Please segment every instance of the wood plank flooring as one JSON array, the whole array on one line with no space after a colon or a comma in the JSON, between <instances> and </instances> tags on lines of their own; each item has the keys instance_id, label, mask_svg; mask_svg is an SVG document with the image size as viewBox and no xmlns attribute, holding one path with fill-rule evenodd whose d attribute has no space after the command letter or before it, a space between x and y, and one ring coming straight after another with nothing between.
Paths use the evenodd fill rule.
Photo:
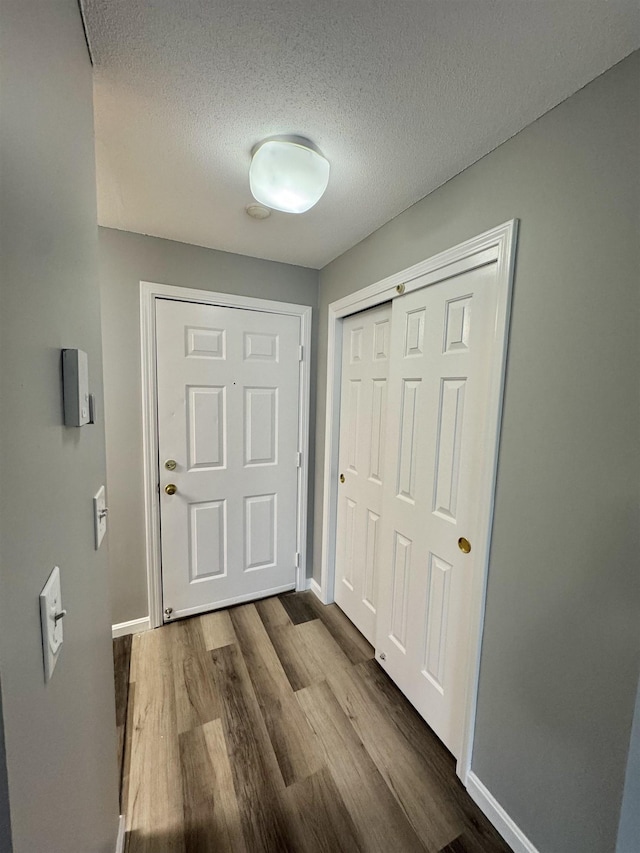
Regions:
<instances>
[{"instance_id":1,"label":"wood plank flooring","mask_svg":"<svg viewBox=\"0 0 640 853\"><path fill-rule=\"evenodd\" d=\"M467 795L455 774L455 761L374 660L374 651L335 604L325 608L311 592L289 594L181 621L132 637L130 668L125 643L115 651L119 728L126 725L122 802L127 821L126 853L414 853L508 853L509 849Z\"/></svg>"}]
</instances>

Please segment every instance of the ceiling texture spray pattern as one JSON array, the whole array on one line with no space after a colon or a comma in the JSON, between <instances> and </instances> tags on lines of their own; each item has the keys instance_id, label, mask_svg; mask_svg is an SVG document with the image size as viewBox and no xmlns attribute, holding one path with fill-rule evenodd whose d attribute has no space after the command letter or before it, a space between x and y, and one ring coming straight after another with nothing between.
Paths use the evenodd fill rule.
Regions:
<instances>
[{"instance_id":1,"label":"ceiling texture spray pattern","mask_svg":"<svg viewBox=\"0 0 640 853\"><path fill-rule=\"evenodd\" d=\"M95 112L99 224L248 255L319 268L485 154L640 46L640 3L623 0L393 0L82 0L95 71ZM251 201L248 174L252 146L268 136L293 133L311 139L331 162L330 184L319 204L301 216L277 212L263 222L248 218L244 209Z\"/></svg>"}]
</instances>

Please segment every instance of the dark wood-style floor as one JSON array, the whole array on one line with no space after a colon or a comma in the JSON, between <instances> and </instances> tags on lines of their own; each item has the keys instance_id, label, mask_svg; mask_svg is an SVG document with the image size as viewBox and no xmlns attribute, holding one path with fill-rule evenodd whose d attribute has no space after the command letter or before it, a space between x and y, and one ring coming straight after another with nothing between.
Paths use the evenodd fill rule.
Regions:
<instances>
[{"instance_id":1,"label":"dark wood-style floor","mask_svg":"<svg viewBox=\"0 0 640 853\"><path fill-rule=\"evenodd\" d=\"M129 687L126 691L129 651L125 641L116 645L119 723L126 721L122 799L127 825L127 853L359 853L410 853L508 853L509 849L478 810L455 775L454 760L374 660L373 650L336 606L323 607L312 593L294 593L185 620L134 637L131 645Z\"/></svg>"}]
</instances>

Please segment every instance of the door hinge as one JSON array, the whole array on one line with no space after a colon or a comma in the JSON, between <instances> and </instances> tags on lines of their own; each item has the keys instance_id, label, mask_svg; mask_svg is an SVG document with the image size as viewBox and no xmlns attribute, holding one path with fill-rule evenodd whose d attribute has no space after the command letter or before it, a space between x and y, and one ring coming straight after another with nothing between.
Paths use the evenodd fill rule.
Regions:
<instances>
[{"instance_id":1,"label":"door hinge","mask_svg":"<svg viewBox=\"0 0 640 853\"><path fill-rule=\"evenodd\" d=\"M299 361L303 361L304 349L303 345L299 345Z\"/></svg>"},{"instance_id":2,"label":"door hinge","mask_svg":"<svg viewBox=\"0 0 640 853\"><path fill-rule=\"evenodd\" d=\"M300 552L297 552L296 550L295 557L295 568L300 568Z\"/></svg>"},{"instance_id":3,"label":"door hinge","mask_svg":"<svg viewBox=\"0 0 640 853\"><path fill-rule=\"evenodd\" d=\"M296 460L297 468L300 468L302 464L302 452L298 451L296 454Z\"/></svg>"}]
</instances>

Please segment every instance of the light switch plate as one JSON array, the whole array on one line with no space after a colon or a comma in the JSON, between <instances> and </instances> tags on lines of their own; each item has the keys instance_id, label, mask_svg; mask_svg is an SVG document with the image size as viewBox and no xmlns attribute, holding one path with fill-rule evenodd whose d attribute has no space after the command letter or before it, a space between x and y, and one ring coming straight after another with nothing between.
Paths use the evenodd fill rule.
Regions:
<instances>
[{"instance_id":1,"label":"light switch plate","mask_svg":"<svg viewBox=\"0 0 640 853\"><path fill-rule=\"evenodd\" d=\"M106 532L107 526L107 512L105 492L105 488L103 484L93 498L94 514L95 549L98 550Z\"/></svg>"},{"instance_id":2,"label":"light switch plate","mask_svg":"<svg viewBox=\"0 0 640 853\"><path fill-rule=\"evenodd\" d=\"M55 566L40 594L40 608L45 679L47 681L51 678L59 656L63 641L63 618L55 619L56 615L63 613L61 596L60 575L59 567Z\"/></svg>"}]
</instances>

